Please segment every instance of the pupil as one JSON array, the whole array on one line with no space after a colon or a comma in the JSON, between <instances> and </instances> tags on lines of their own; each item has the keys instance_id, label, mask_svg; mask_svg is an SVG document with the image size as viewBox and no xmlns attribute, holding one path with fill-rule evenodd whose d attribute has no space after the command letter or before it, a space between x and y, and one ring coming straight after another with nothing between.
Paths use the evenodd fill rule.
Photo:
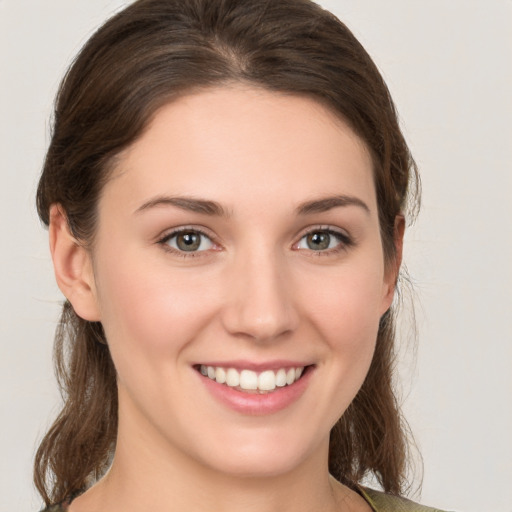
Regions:
<instances>
[{"instance_id":1,"label":"pupil","mask_svg":"<svg viewBox=\"0 0 512 512\"><path fill-rule=\"evenodd\" d=\"M330 242L330 236L328 233L316 232L317 233L310 234L307 239L308 247L313 250L319 250L328 249Z\"/></svg>"},{"instance_id":2,"label":"pupil","mask_svg":"<svg viewBox=\"0 0 512 512\"><path fill-rule=\"evenodd\" d=\"M200 245L200 237L197 233L190 232L186 233L183 233L177 236L177 246L182 250L186 251L190 251L197 250Z\"/></svg>"}]
</instances>

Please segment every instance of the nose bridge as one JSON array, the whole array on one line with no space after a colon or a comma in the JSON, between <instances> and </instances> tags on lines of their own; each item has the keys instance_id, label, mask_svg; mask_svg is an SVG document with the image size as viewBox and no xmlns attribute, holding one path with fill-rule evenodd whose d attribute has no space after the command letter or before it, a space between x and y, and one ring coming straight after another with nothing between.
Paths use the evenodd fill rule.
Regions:
<instances>
[{"instance_id":1,"label":"nose bridge","mask_svg":"<svg viewBox=\"0 0 512 512\"><path fill-rule=\"evenodd\" d=\"M230 292L224 316L224 321L226 329L233 334L244 335L260 341L269 340L294 330L298 322L298 317L293 303L292 284L288 276L286 263L278 252L261 244L258 248L239 254L235 259L229 276L230 284Z\"/></svg>"}]
</instances>

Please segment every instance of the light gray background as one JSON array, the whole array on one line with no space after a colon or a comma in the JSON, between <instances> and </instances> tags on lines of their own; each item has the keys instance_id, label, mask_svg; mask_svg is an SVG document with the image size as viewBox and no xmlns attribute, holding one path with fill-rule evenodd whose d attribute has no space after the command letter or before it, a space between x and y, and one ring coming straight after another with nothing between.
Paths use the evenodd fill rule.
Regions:
<instances>
[{"instance_id":1,"label":"light gray background","mask_svg":"<svg viewBox=\"0 0 512 512\"><path fill-rule=\"evenodd\" d=\"M411 349L403 353L404 406L424 458L423 502L462 512L512 511L512 231L512 41L512 2L508 0L327 0L322 2L350 26L381 68L398 106L404 130L421 170L424 188L423 209L418 222L407 234L405 257L415 285L418 302L419 342L415 366ZM41 504L31 486L31 464L37 442L57 410L58 398L51 367L51 345L61 297L53 281L45 231L40 228L34 209L34 193L49 134L48 121L56 88L66 67L93 29L125 2L118 0L0 0L0 130L1 222L0 369L2 422L0 429L0 511L36 511Z\"/></svg>"}]
</instances>

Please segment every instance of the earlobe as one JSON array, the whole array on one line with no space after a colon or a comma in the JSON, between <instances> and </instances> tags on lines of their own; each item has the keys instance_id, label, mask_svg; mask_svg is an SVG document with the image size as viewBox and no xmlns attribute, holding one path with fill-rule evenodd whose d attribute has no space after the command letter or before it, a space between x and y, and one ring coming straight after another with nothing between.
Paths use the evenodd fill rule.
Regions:
<instances>
[{"instance_id":1,"label":"earlobe","mask_svg":"<svg viewBox=\"0 0 512 512\"><path fill-rule=\"evenodd\" d=\"M97 300L92 264L90 255L86 248L77 241L70 231L65 213L61 205L55 204L50 207L50 220L49 233L50 249L57 283L64 296L68 299L77 315L88 321L100 321L100 315Z\"/></svg>"},{"instance_id":2,"label":"earlobe","mask_svg":"<svg viewBox=\"0 0 512 512\"><path fill-rule=\"evenodd\" d=\"M402 214L396 216L394 230L394 241L395 253L391 261L387 262L384 289L385 312L391 305L394 295L402 261L403 249L403 242L405 230L405 218Z\"/></svg>"}]
</instances>

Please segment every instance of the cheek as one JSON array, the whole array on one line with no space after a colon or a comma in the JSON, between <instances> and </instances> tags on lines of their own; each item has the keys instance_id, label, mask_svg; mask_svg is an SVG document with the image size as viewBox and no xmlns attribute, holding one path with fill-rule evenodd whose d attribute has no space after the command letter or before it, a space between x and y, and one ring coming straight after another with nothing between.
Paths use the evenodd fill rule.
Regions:
<instances>
[{"instance_id":1,"label":"cheek","mask_svg":"<svg viewBox=\"0 0 512 512\"><path fill-rule=\"evenodd\" d=\"M372 360L380 321L383 298L383 270L374 264L357 268L347 267L323 280L323 286L311 287L309 317L315 331L320 333L325 349L329 354L328 360L331 365L329 373L332 377L332 386L338 386L342 380L343 407L347 406L362 384ZM317 284L321 284L320 279Z\"/></svg>"},{"instance_id":2,"label":"cheek","mask_svg":"<svg viewBox=\"0 0 512 512\"><path fill-rule=\"evenodd\" d=\"M205 282L189 272L173 272L146 263L141 265L127 261L104 267L98 279L100 303L103 324L116 366L124 360L144 360L160 361L159 356L179 353L187 344L213 313L214 303ZM138 358L132 358L136 352ZM161 359L162 364L167 360Z\"/></svg>"},{"instance_id":3,"label":"cheek","mask_svg":"<svg viewBox=\"0 0 512 512\"><path fill-rule=\"evenodd\" d=\"M329 341L337 345L337 340L343 340L348 349L352 344L356 349L362 340L373 337L378 327L384 299L383 290L383 268L375 265L375 260L370 260L369 265L348 266L327 274L321 278L317 277L316 286L312 287L305 282L302 286L308 289L310 315L319 330L325 332Z\"/></svg>"}]
</instances>

